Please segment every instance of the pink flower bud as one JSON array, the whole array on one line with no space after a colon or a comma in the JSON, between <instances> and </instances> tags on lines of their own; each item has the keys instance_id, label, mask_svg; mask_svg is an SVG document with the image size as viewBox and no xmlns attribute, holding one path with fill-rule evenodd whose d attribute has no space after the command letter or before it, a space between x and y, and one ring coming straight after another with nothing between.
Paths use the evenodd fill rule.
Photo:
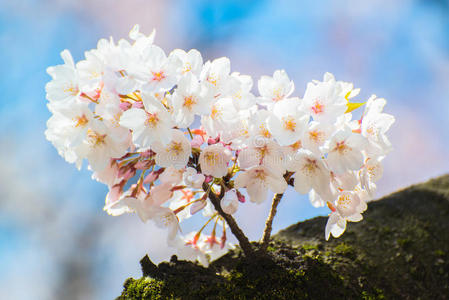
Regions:
<instances>
[{"instance_id":1,"label":"pink flower bud","mask_svg":"<svg viewBox=\"0 0 449 300\"><path fill-rule=\"evenodd\" d=\"M197 136L194 136L192 140L190 142L192 147L196 148L200 148L200 147L204 142L203 138L199 135L195 135Z\"/></svg>"},{"instance_id":2,"label":"pink flower bud","mask_svg":"<svg viewBox=\"0 0 449 300\"><path fill-rule=\"evenodd\" d=\"M237 198L238 196L238 201L242 203L245 203L246 199L245 201L245 196L242 194L237 190L236 189Z\"/></svg>"},{"instance_id":3,"label":"pink flower bud","mask_svg":"<svg viewBox=\"0 0 449 300\"><path fill-rule=\"evenodd\" d=\"M135 176L136 172L137 171L133 168L130 168L126 170L123 174L123 179L127 181L128 180Z\"/></svg>"},{"instance_id":4,"label":"pink flower bud","mask_svg":"<svg viewBox=\"0 0 449 300\"><path fill-rule=\"evenodd\" d=\"M144 179L143 183L145 184L149 184L157 180L159 176L160 173L156 171L153 171L149 173Z\"/></svg>"},{"instance_id":5,"label":"pink flower bud","mask_svg":"<svg viewBox=\"0 0 449 300\"><path fill-rule=\"evenodd\" d=\"M120 109L124 111L129 110L127 109L131 108L131 104L127 102L121 102L119 105Z\"/></svg>"},{"instance_id":6,"label":"pink flower bud","mask_svg":"<svg viewBox=\"0 0 449 300\"><path fill-rule=\"evenodd\" d=\"M212 138L208 138L208 139L207 141L208 145L212 145L217 143L217 140Z\"/></svg>"},{"instance_id":7,"label":"pink flower bud","mask_svg":"<svg viewBox=\"0 0 449 300\"><path fill-rule=\"evenodd\" d=\"M221 238L220 245L221 249L223 249L225 247L227 238L226 235L226 231L223 231L223 234Z\"/></svg>"},{"instance_id":8,"label":"pink flower bud","mask_svg":"<svg viewBox=\"0 0 449 300\"><path fill-rule=\"evenodd\" d=\"M147 169L149 168L151 164L150 161L137 161L139 162L135 163L134 168L138 170L142 170Z\"/></svg>"},{"instance_id":9,"label":"pink flower bud","mask_svg":"<svg viewBox=\"0 0 449 300\"><path fill-rule=\"evenodd\" d=\"M140 153L140 155L142 158L146 158L151 156L155 154L154 153L152 150L147 150L145 151Z\"/></svg>"},{"instance_id":10,"label":"pink flower bud","mask_svg":"<svg viewBox=\"0 0 449 300\"><path fill-rule=\"evenodd\" d=\"M143 108L143 103L139 101L140 102L134 102L132 105L133 108Z\"/></svg>"},{"instance_id":11,"label":"pink flower bud","mask_svg":"<svg viewBox=\"0 0 449 300\"><path fill-rule=\"evenodd\" d=\"M192 215L196 213L205 207L207 203L205 200L200 200L202 201L198 201L192 204L190 208L190 214Z\"/></svg>"}]
</instances>

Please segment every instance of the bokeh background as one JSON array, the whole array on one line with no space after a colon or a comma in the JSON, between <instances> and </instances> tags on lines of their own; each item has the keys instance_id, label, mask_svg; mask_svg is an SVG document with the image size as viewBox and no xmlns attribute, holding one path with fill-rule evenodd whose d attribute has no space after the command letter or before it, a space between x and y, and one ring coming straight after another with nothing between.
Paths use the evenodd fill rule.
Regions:
<instances>
[{"instance_id":1,"label":"bokeh background","mask_svg":"<svg viewBox=\"0 0 449 300\"><path fill-rule=\"evenodd\" d=\"M146 253L156 262L169 258L171 249L166 248L164 235L150 224L142 224L134 215L111 218L102 209L106 187L92 180L87 170L78 171L62 159L43 135L50 115L46 107L44 85L50 78L45 71L48 66L62 63L59 54L63 49L70 49L76 61L82 59L84 51L95 47L99 38L113 36L116 40L126 36L133 25L139 23L143 32L150 33L153 28L157 29L156 43L168 52L174 48L197 48L207 60L227 55L232 61L232 70L251 75L255 81L262 75L271 75L275 69L285 69L295 82L297 96L302 96L307 82L313 79L321 79L325 71L333 72L339 80L352 81L363 90L358 100L363 100L373 93L388 100L386 111L397 117L390 135L395 149L385 161L385 174L379 185L378 197L417 182L449 172L449 2L445 0L387 0L365 1L351 0L331 1L264 0L260 1L238 0L120 0L0 0L0 299L110 299L120 294L123 282L129 276L140 276L138 260ZM327 209L314 209L305 198L289 192L281 204L274 226L275 231L301 220L328 213ZM239 213L238 220L252 240L260 237L269 207L268 201L262 205L245 204Z\"/></svg>"}]
</instances>

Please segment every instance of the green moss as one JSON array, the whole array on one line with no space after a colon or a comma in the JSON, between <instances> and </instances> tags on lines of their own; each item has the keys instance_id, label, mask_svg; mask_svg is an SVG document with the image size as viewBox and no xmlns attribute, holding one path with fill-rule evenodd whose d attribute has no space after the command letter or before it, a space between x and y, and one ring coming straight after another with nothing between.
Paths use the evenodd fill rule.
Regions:
<instances>
[{"instance_id":1,"label":"green moss","mask_svg":"<svg viewBox=\"0 0 449 300\"><path fill-rule=\"evenodd\" d=\"M302 248L303 249L307 251L310 250L318 250L318 246L315 244L305 244L301 246Z\"/></svg>"},{"instance_id":2,"label":"green moss","mask_svg":"<svg viewBox=\"0 0 449 300\"><path fill-rule=\"evenodd\" d=\"M260 254L249 258L243 257L239 250L234 250L205 268L195 264L175 259L155 266L148 260L142 260L143 273L149 276L138 279L128 279L125 283L123 292L119 299L418 299L447 299L449 294L449 213L449 175L420 185L416 185L371 203L362 222L348 224L347 230L341 238L324 241L323 233L327 219L320 217L293 225L277 234L269 246L267 255Z\"/></svg>"},{"instance_id":3,"label":"green moss","mask_svg":"<svg viewBox=\"0 0 449 300\"><path fill-rule=\"evenodd\" d=\"M438 250L434 250L436 251L434 252L436 256L444 256L445 254L445 252L440 249L436 249Z\"/></svg>"},{"instance_id":4,"label":"green moss","mask_svg":"<svg viewBox=\"0 0 449 300\"><path fill-rule=\"evenodd\" d=\"M117 298L120 299L173 299L173 297L165 294L164 289L165 283L162 281L145 277L139 279L128 278L124 285L125 289L121 296Z\"/></svg>"},{"instance_id":5,"label":"green moss","mask_svg":"<svg viewBox=\"0 0 449 300\"><path fill-rule=\"evenodd\" d=\"M398 245L399 245L403 248L407 248L411 246L412 241L408 238L404 238L402 239L398 239L397 241Z\"/></svg>"},{"instance_id":6,"label":"green moss","mask_svg":"<svg viewBox=\"0 0 449 300\"><path fill-rule=\"evenodd\" d=\"M354 248L350 245L346 243L343 242L339 244L334 248L335 253L339 254L340 255L353 258L355 254L355 252Z\"/></svg>"}]
</instances>

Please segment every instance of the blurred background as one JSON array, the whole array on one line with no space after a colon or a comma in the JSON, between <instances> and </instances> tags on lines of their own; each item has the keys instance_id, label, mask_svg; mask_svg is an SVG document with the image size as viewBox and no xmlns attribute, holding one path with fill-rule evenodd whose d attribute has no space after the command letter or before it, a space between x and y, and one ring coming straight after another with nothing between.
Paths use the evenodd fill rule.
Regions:
<instances>
[{"instance_id":1,"label":"blurred background","mask_svg":"<svg viewBox=\"0 0 449 300\"><path fill-rule=\"evenodd\" d=\"M356 100L365 100L373 93L388 100L386 112L395 115L397 120L389 133L395 150L385 159L385 176L379 184L378 197L407 186L449 172L449 0L308 1L286 0L170 0L151 1L147 0L0 0L0 299L110 299L120 294L124 280L129 276L140 277L139 259L147 252L155 262L170 258L170 249L165 248L165 235L149 224L142 224L136 216L109 217L102 209L107 188L91 179L88 170L78 171L62 159L43 135L49 115L46 105L44 86L50 78L45 71L48 66L63 63L58 53L69 48L76 61L83 58L83 52L95 47L99 38L113 36L116 40L126 36L133 25L139 23L144 34L157 29L156 43L168 52L175 48L198 48L206 60L228 55L232 63L232 70L251 75L256 82L261 75L271 75L275 69L284 69L295 82L295 96L302 96L307 82L313 79L321 79L325 71L333 72L338 80L351 81L363 91ZM319 215L327 215L328 209L314 209L305 198L289 192L281 204L273 226L276 231L296 222ZM261 205L244 204L236 218L253 241L260 238L270 202Z\"/></svg>"}]
</instances>

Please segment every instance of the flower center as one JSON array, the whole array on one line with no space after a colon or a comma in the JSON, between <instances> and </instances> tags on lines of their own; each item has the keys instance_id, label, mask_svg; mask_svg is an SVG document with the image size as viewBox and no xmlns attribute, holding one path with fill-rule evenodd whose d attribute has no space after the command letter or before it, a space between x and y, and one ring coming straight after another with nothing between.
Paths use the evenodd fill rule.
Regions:
<instances>
[{"instance_id":1,"label":"flower center","mask_svg":"<svg viewBox=\"0 0 449 300\"><path fill-rule=\"evenodd\" d=\"M208 164L214 166L217 162L219 158L219 155L216 153L212 152L209 152L205 153L205 159Z\"/></svg>"},{"instance_id":2,"label":"flower center","mask_svg":"<svg viewBox=\"0 0 449 300\"><path fill-rule=\"evenodd\" d=\"M153 76L153 79L151 80L155 81L159 81L159 82L165 78L165 76L163 71L158 71L160 72L152 72Z\"/></svg>"},{"instance_id":3,"label":"flower center","mask_svg":"<svg viewBox=\"0 0 449 300\"><path fill-rule=\"evenodd\" d=\"M284 125L284 129L290 131L294 132L296 128L296 124L297 125L295 121L292 117L286 117L284 118L283 119Z\"/></svg>"},{"instance_id":4,"label":"flower center","mask_svg":"<svg viewBox=\"0 0 449 300\"><path fill-rule=\"evenodd\" d=\"M183 148L181 142L172 142L168 150L170 151L168 152L173 152L177 154L178 155L182 152Z\"/></svg>"},{"instance_id":5,"label":"flower center","mask_svg":"<svg viewBox=\"0 0 449 300\"><path fill-rule=\"evenodd\" d=\"M217 86L217 81L218 81L215 75L214 74L210 74L207 78L207 81L212 84L212 85Z\"/></svg>"},{"instance_id":6,"label":"flower center","mask_svg":"<svg viewBox=\"0 0 449 300\"><path fill-rule=\"evenodd\" d=\"M315 172L318 167L316 160L307 158L306 161L306 162L303 167L303 169L306 173L310 174Z\"/></svg>"},{"instance_id":7,"label":"flower center","mask_svg":"<svg viewBox=\"0 0 449 300\"><path fill-rule=\"evenodd\" d=\"M302 147L302 143L300 140L296 142L295 143L290 145L289 147L294 151L298 150Z\"/></svg>"},{"instance_id":8,"label":"flower center","mask_svg":"<svg viewBox=\"0 0 449 300\"><path fill-rule=\"evenodd\" d=\"M339 196L337 202L337 206L342 207L340 208L346 209L350 208L352 200L352 198L350 194L344 194Z\"/></svg>"},{"instance_id":9,"label":"flower center","mask_svg":"<svg viewBox=\"0 0 449 300\"><path fill-rule=\"evenodd\" d=\"M265 174L264 170L255 170L255 175L254 177L260 180L265 181L266 177L266 172Z\"/></svg>"},{"instance_id":10,"label":"flower center","mask_svg":"<svg viewBox=\"0 0 449 300\"><path fill-rule=\"evenodd\" d=\"M324 112L324 105L323 105L317 100L316 100L314 105L311 107L313 108L311 108L314 113L315 114L319 114Z\"/></svg>"},{"instance_id":11,"label":"flower center","mask_svg":"<svg viewBox=\"0 0 449 300\"><path fill-rule=\"evenodd\" d=\"M261 135L266 138L271 138L272 135L271 134L267 128L262 124L259 126Z\"/></svg>"},{"instance_id":12,"label":"flower center","mask_svg":"<svg viewBox=\"0 0 449 300\"><path fill-rule=\"evenodd\" d=\"M75 127L84 127L89 121L85 115L83 113L83 115L76 118L75 119L76 122Z\"/></svg>"},{"instance_id":13,"label":"flower center","mask_svg":"<svg viewBox=\"0 0 449 300\"><path fill-rule=\"evenodd\" d=\"M152 114L151 113L147 113L147 118L145 122L146 125L152 127L152 128L156 127L159 121L159 119L156 113Z\"/></svg>"},{"instance_id":14,"label":"flower center","mask_svg":"<svg viewBox=\"0 0 449 300\"><path fill-rule=\"evenodd\" d=\"M74 85L71 85L69 86L64 89L63 88L63 92L68 93L74 96L76 96L78 94L79 90L78 88L73 86Z\"/></svg>"},{"instance_id":15,"label":"flower center","mask_svg":"<svg viewBox=\"0 0 449 300\"><path fill-rule=\"evenodd\" d=\"M221 115L221 111L215 106L213 106L211 112L211 118L215 120L217 117Z\"/></svg>"},{"instance_id":16,"label":"flower center","mask_svg":"<svg viewBox=\"0 0 449 300\"><path fill-rule=\"evenodd\" d=\"M322 132L316 131L311 131L310 130L309 135L310 140L314 141L316 143L320 142L322 138L323 134Z\"/></svg>"},{"instance_id":17,"label":"flower center","mask_svg":"<svg viewBox=\"0 0 449 300\"><path fill-rule=\"evenodd\" d=\"M192 96L187 96L189 97L184 97L184 102L183 106L189 109L191 109L193 105L197 103L195 98Z\"/></svg>"},{"instance_id":18,"label":"flower center","mask_svg":"<svg viewBox=\"0 0 449 300\"><path fill-rule=\"evenodd\" d=\"M337 151L341 154L343 154L351 149L350 147L345 144L345 141L340 141L342 142L337 142L335 148L334 147L333 151Z\"/></svg>"},{"instance_id":19,"label":"flower center","mask_svg":"<svg viewBox=\"0 0 449 300\"><path fill-rule=\"evenodd\" d=\"M272 100L275 102L277 102L283 99L284 97L284 96L280 88L278 88L273 91L274 98L273 96Z\"/></svg>"},{"instance_id":20,"label":"flower center","mask_svg":"<svg viewBox=\"0 0 449 300\"><path fill-rule=\"evenodd\" d=\"M191 64L188 62L185 63L185 64L182 72L185 73L190 72L192 68Z\"/></svg>"},{"instance_id":21,"label":"flower center","mask_svg":"<svg viewBox=\"0 0 449 300\"><path fill-rule=\"evenodd\" d=\"M106 144L105 139L107 135L105 134L100 134L90 129L89 129L87 133L88 140L91 145L95 147L98 146L104 145Z\"/></svg>"}]
</instances>

